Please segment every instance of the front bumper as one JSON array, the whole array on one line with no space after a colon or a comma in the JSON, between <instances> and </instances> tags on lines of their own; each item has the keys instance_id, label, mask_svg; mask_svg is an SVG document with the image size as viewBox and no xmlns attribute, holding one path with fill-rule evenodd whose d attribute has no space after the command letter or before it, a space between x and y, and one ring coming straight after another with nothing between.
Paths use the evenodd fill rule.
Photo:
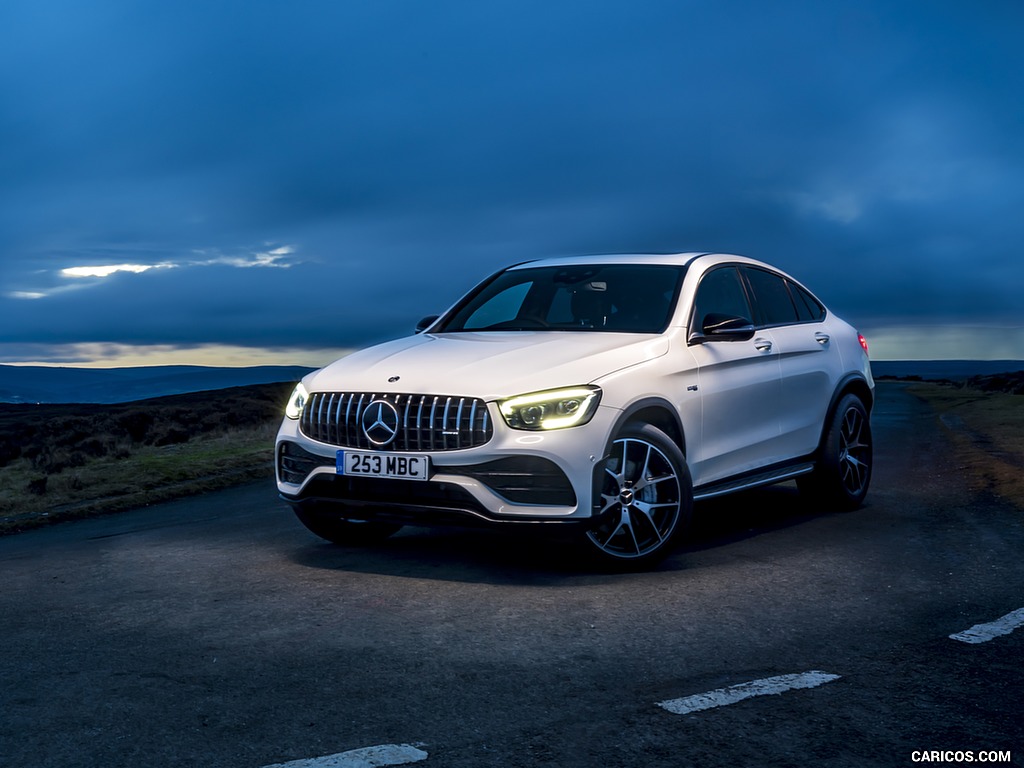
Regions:
<instances>
[{"instance_id":1,"label":"front bumper","mask_svg":"<svg viewBox=\"0 0 1024 768\"><path fill-rule=\"evenodd\" d=\"M286 419L279 430L276 449L277 484L281 497L296 506L344 507L343 516L417 524L476 521L490 523L590 523L595 513L595 483L600 481L600 467L617 410L600 406L591 421L581 426L545 432L532 432L509 429L491 403L495 434L485 445L464 449L421 453L431 458L431 475L427 481L353 477L336 474L335 463L338 446L314 440L301 433L296 420Z\"/></svg>"}]
</instances>

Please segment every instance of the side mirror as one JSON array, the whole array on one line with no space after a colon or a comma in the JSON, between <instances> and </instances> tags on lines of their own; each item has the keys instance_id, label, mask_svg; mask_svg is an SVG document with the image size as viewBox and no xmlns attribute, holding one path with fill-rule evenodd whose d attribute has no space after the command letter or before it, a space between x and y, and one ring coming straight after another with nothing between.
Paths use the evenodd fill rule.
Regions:
<instances>
[{"instance_id":1,"label":"side mirror","mask_svg":"<svg viewBox=\"0 0 1024 768\"><path fill-rule=\"evenodd\" d=\"M692 333L689 339L690 343L702 343L716 341L744 341L752 338L755 331L754 327L750 320L743 317L718 313L710 313L704 316L701 332Z\"/></svg>"},{"instance_id":2,"label":"side mirror","mask_svg":"<svg viewBox=\"0 0 1024 768\"><path fill-rule=\"evenodd\" d=\"M435 323L439 316L440 315L430 315L421 319L415 326L415 333L418 334L422 333Z\"/></svg>"}]
</instances>

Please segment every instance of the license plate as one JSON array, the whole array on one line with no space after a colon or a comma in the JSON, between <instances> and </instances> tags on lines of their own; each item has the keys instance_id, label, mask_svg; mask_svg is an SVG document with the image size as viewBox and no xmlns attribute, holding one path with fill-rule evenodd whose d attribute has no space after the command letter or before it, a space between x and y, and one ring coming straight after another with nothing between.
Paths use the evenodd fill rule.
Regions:
<instances>
[{"instance_id":1,"label":"license plate","mask_svg":"<svg viewBox=\"0 0 1024 768\"><path fill-rule=\"evenodd\" d=\"M336 461L336 470L339 475L415 480L427 480L429 476L429 457L421 455L408 455L387 453L338 450Z\"/></svg>"}]
</instances>

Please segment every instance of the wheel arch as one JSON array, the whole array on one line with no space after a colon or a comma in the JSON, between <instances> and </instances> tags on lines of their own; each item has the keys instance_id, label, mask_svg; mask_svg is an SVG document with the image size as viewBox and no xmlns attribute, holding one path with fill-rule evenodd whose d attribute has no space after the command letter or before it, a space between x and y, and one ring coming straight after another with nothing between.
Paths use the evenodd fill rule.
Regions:
<instances>
[{"instance_id":1,"label":"wheel arch","mask_svg":"<svg viewBox=\"0 0 1024 768\"><path fill-rule=\"evenodd\" d=\"M874 394L866 379L860 374L849 374L838 383L832 396L823 422L818 444L818 452L820 450L829 426L842 398L849 394L854 394L862 401L868 413L869 419L874 405Z\"/></svg>"},{"instance_id":2,"label":"wheel arch","mask_svg":"<svg viewBox=\"0 0 1024 768\"><path fill-rule=\"evenodd\" d=\"M636 424L650 424L665 433L679 448L685 457L686 453L686 436L681 420L677 411L669 401L662 398L651 397L640 400L625 408L614 424L605 447L606 455L615 437L626 426Z\"/></svg>"}]
</instances>

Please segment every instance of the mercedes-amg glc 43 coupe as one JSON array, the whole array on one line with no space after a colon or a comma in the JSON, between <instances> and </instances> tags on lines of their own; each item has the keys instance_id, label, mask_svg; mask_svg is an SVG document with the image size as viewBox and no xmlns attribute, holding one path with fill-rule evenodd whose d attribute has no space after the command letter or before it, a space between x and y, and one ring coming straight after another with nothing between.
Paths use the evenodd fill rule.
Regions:
<instances>
[{"instance_id":1,"label":"mercedes-amg glc 43 coupe","mask_svg":"<svg viewBox=\"0 0 1024 768\"><path fill-rule=\"evenodd\" d=\"M793 479L826 509L852 509L863 503L872 469L871 413L874 387L865 340L793 277L761 262L725 253L580 256L519 263L487 278L441 315L424 319L415 334L353 353L305 377L291 396L275 445L278 491L312 533L339 544L365 543L386 537L405 525L482 523L500 526L549 526L567 530L596 558L617 567L647 567L664 556L687 527L695 500Z\"/></svg>"}]
</instances>

